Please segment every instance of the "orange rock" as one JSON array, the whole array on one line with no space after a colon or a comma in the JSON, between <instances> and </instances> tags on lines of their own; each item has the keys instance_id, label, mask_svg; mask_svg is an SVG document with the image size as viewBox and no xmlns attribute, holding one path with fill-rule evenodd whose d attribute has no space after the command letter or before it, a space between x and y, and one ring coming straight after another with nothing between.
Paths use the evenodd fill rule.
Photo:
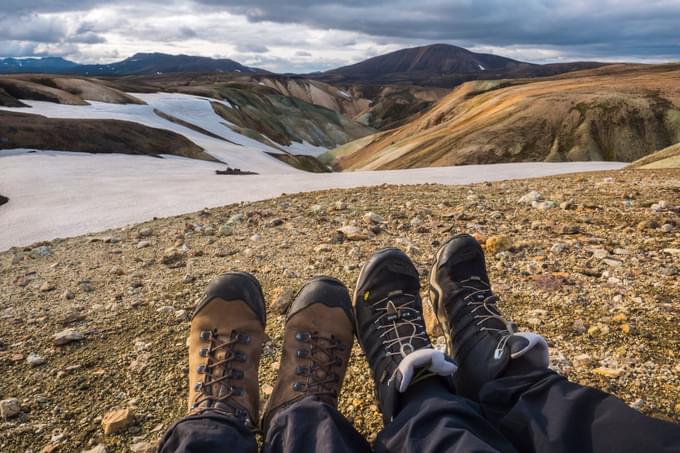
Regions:
<instances>
[{"instance_id":1,"label":"orange rock","mask_svg":"<svg viewBox=\"0 0 680 453\"><path fill-rule=\"evenodd\" d=\"M135 423L135 416L128 407L123 409L117 409L105 414L102 420L102 427L105 434L114 434Z\"/></svg>"}]
</instances>

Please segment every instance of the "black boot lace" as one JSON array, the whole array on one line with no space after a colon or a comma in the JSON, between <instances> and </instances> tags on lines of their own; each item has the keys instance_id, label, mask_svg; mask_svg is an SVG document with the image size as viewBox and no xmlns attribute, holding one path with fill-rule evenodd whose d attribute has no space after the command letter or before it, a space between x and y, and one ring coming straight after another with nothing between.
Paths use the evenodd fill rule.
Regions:
<instances>
[{"instance_id":1,"label":"black boot lace","mask_svg":"<svg viewBox=\"0 0 680 453\"><path fill-rule=\"evenodd\" d=\"M295 373L303 379L292 384L293 391L319 395L329 395L336 399L339 390L340 376L335 369L344 365L339 353L345 351L346 345L333 335L329 337L321 335L317 332L297 331L295 339L303 345L296 352L297 358L308 362L308 366L298 365Z\"/></svg>"}]
</instances>

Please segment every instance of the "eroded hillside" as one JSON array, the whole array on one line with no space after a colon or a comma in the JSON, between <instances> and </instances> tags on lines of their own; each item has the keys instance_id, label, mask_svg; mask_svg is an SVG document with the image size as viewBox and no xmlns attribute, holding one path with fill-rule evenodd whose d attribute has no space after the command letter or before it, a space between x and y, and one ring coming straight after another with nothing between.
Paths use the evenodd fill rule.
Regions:
<instances>
[{"instance_id":1,"label":"eroded hillside","mask_svg":"<svg viewBox=\"0 0 680 453\"><path fill-rule=\"evenodd\" d=\"M680 64L648 66L613 66L546 79L513 81L472 82L462 85L419 118L397 129L381 133L363 141L360 146L351 143L335 152L339 155L336 165L343 169L387 169L505 162L603 160L632 161L680 141Z\"/></svg>"}]
</instances>

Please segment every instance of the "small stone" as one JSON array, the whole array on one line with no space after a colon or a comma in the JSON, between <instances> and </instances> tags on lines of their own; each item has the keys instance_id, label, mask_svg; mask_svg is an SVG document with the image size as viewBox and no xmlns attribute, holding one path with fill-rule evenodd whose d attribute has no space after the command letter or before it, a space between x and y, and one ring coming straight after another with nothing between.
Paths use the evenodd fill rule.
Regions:
<instances>
[{"instance_id":1,"label":"small stone","mask_svg":"<svg viewBox=\"0 0 680 453\"><path fill-rule=\"evenodd\" d=\"M532 207L539 210L547 210L552 209L557 207L557 203L554 201L549 200L545 201L536 201L532 203Z\"/></svg>"},{"instance_id":2,"label":"small stone","mask_svg":"<svg viewBox=\"0 0 680 453\"><path fill-rule=\"evenodd\" d=\"M325 252L329 252L332 250L332 246L329 244L320 244L314 248L314 251L317 253Z\"/></svg>"},{"instance_id":3,"label":"small stone","mask_svg":"<svg viewBox=\"0 0 680 453\"><path fill-rule=\"evenodd\" d=\"M286 313L295 296L295 294L292 289L279 287L272 290L272 301L270 305L271 310L278 314L282 315Z\"/></svg>"},{"instance_id":4,"label":"small stone","mask_svg":"<svg viewBox=\"0 0 680 453\"><path fill-rule=\"evenodd\" d=\"M319 214L323 211L323 207L321 205L317 204L310 206L310 211L314 214Z\"/></svg>"},{"instance_id":5,"label":"small stone","mask_svg":"<svg viewBox=\"0 0 680 453\"><path fill-rule=\"evenodd\" d=\"M82 453L107 453L107 449L105 445L101 444L97 445L91 449L87 450L83 450Z\"/></svg>"},{"instance_id":6,"label":"small stone","mask_svg":"<svg viewBox=\"0 0 680 453\"><path fill-rule=\"evenodd\" d=\"M411 226L415 226L415 227L419 226L423 224L423 220L420 217L416 216L411 219L409 223L410 223Z\"/></svg>"},{"instance_id":7,"label":"small stone","mask_svg":"<svg viewBox=\"0 0 680 453\"><path fill-rule=\"evenodd\" d=\"M150 246L151 245L150 241L144 240L142 240L138 242L136 247L139 249L146 248Z\"/></svg>"},{"instance_id":8,"label":"small stone","mask_svg":"<svg viewBox=\"0 0 680 453\"><path fill-rule=\"evenodd\" d=\"M350 241L360 241L368 239L368 235L360 228L353 225L348 225L340 228L337 230L340 232Z\"/></svg>"},{"instance_id":9,"label":"small stone","mask_svg":"<svg viewBox=\"0 0 680 453\"><path fill-rule=\"evenodd\" d=\"M137 442L129 446L130 450L134 453L155 453L157 449L157 444L153 442Z\"/></svg>"},{"instance_id":10,"label":"small stone","mask_svg":"<svg viewBox=\"0 0 680 453\"><path fill-rule=\"evenodd\" d=\"M3 419L7 419L15 416L19 414L21 410L20 404L18 399L14 398L8 398L10 399L0 400L0 415Z\"/></svg>"},{"instance_id":11,"label":"small stone","mask_svg":"<svg viewBox=\"0 0 680 453\"><path fill-rule=\"evenodd\" d=\"M231 236L233 235L233 231L232 227L228 224L223 224L225 225L221 225L218 231L220 236Z\"/></svg>"},{"instance_id":12,"label":"small stone","mask_svg":"<svg viewBox=\"0 0 680 453\"><path fill-rule=\"evenodd\" d=\"M487 252L491 254L495 254L500 252L507 251L511 249L513 245L511 240L508 236L504 235L495 235L489 237L486 241L485 245Z\"/></svg>"},{"instance_id":13,"label":"small stone","mask_svg":"<svg viewBox=\"0 0 680 453\"><path fill-rule=\"evenodd\" d=\"M572 325L572 329L576 334L580 335L586 332L587 330L587 326L585 322L581 319L576 319Z\"/></svg>"},{"instance_id":14,"label":"small stone","mask_svg":"<svg viewBox=\"0 0 680 453\"><path fill-rule=\"evenodd\" d=\"M37 367L42 365L46 363L46 361L43 357L38 355L34 353L30 353L26 359L28 364L33 367Z\"/></svg>"},{"instance_id":15,"label":"small stone","mask_svg":"<svg viewBox=\"0 0 680 453\"><path fill-rule=\"evenodd\" d=\"M134 415L129 408L114 410L104 415L101 422L104 434L113 434L121 431L134 423L135 419Z\"/></svg>"},{"instance_id":16,"label":"small stone","mask_svg":"<svg viewBox=\"0 0 680 453\"><path fill-rule=\"evenodd\" d=\"M84 335L81 333L73 329L66 329L54 335L53 340L54 338L54 345L59 346L64 345L73 342L80 341L84 339Z\"/></svg>"},{"instance_id":17,"label":"small stone","mask_svg":"<svg viewBox=\"0 0 680 453\"><path fill-rule=\"evenodd\" d=\"M654 220L646 220L639 223L638 222L637 228L640 232L641 231L648 229L654 229L659 227L659 223Z\"/></svg>"},{"instance_id":18,"label":"small stone","mask_svg":"<svg viewBox=\"0 0 680 453\"><path fill-rule=\"evenodd\" d=\"M44 282L39 288L41 292L47 292L52 291L57 288L55 286L49 282Z\"/></svg>"},{"instance_id":19,"label":"small stone","mask_svg":"<svg viewBox=\"0 0 680 453\"><path fill-rule=\"evenodd\" d=\"M269 222L269 226L272 227L276 227L282 225L284 223L282 219L278 218L274 218Z\"/></svg>"},{"instance_id":20,"label":"small stone","mask_svg":"<svg viewBox=\"0 0 680 453\"><path fill-rule=\"evenodd\" d=\"M530 205L535 202L542 200L542 196L539 192L535 191L531 191L523 196L518 200L518 203L522 204L526 204Z\"/></svg>"},{"instance_id":21,"label":"small stone","mask_svg":"<svg viewBox=\"0 0 680 453\"><path fill-rule=\"evenodd\" d=\"M378 224L383 222L384 221L383 217L373 212L367 212L363 217L365 223L370 224Z\"/></svg>"},{"instance_id":22,"label":"small stone","mask_svg":"<svg viewBox=\"0 0 680 453\"><path fill-rule=\"evenodd\" d=\"M572 361L573 365L578 368L588 368L593 365L593 360L591 356L587 354L580 354L576 356L575 356L573 360Z\"/></svg>"},{"instance_id":23,"label":"small stone","mask_svg":"<svg viewBox=\"0 0 680 453\"><path fill-rule=\"evenodd\" d=\"M680 256L680 248L667 248L663 249L663 252L674 256Z\"/></svg>"},{"instance_id":24,"label":"small stone","mask_svg":"<svg viewBox=\"0 0 680 453\"><path fill-rule=\"evenodd\" d=\"M137 236L139 238L146 238L150 237L153 233L152 229L147 227L140 229Z\"/></svg>"},{"instance_id":25,"label":"small stone","mask_svg":"<svg viewBox=\"0 0 680 453\"><path fill-rule=\"evenodd\" d=\"M592 373L605 377L610 378L617 378L623 374L624 370L616 368L599 367L592 370Z\"/></svg>"},{"instance_id":26,"label":"small stone","mask_svg":"<svg viewBox=\"0 0 680 453\"><path fill-rule=\"evenodd\" d=\"M273 392L273 386L269 384L263 384L261 388L264 395L271 395Z\"/></svg>"},{"instance_id":27,"label":"small stone","mask_svg":"<svg viewBox=\"0 0 680 453\"><path fill-rule=\"evenodd\" d=\"M603 263L607 264L608 266L615 267L621 267L623 263L621 261L612 259L603 259Z\"/></svg>"},{"instance_id":28,"label":"small stone","mask_svg":"<svg viewBox=\"0 0 680 453\"><path fill-rule=\"evenodd\" d=\"M574 200L570 200L560 203L559 207L563 210L570 210L575 208L576 206Z\"/></svg>"},{"instance_id":29,"label":"small stone","mask_svg":"<svg viewBox=\"0 0 680 453\"><path fill-rule=\"evenodd\" d=\"M175 308L171 306L167 305L159 307L156 311L159 313L166 314L173 313L175 312Z\"/></svg>"},{"instance_id":30,"label":"small stone","mask_svg":"<svg viewBox=\"0 0 680 453\"><path fill-rule=\"evenodd\" d=\"M181 251L174 248L168 248L165 252L161 260L162 264L167 265L171 265L175 264L179 262L183 259L184 255Z\"/></svg>"},{"instance_id":31,"label":"small stone","mask_svg":"<svg viewBox=\"0 0 680 453\"><path fill-rule=\"evenodd\" d=\"M645 401L642 399L637 399L637 400L630 404L630 407L636 410L640 411L644 405Z\"/></svg>"},{"instance_id":32,"label":"small stone","mask_svg":"<svg viewBox=\"0 0 680 453\"><path fill-rule=\"evenodd\" d=\"M79 287L81 291L88 293L94 292L94 288L89 281L82 281L79 283Z\"/></svg>"},{"instance_id":33,"label":"small stone","mask_svg":"<svg viewBox=\"0 0 680 453\"><path fill-rule=\"evenodd\" d=\"M181 309L174 312L175 316L175 317L178 321L183 322L188 321L189 317L187 310Z\"/></svg>"},{"instance_id":34,"label":"small stone","mask_svg":"<svg viewBox=\"0 0 680 453\"><path fill-rule=\"evenodd\" d=\"M250 241L257 242L261 240L262 238L262 236L261 235L256 233L250 237Z\"/></svg>"},{"instance_id":35,"label":"small stone","mask_svg":"<svg viewBox=\"0 0 680 453\"><path fill-rule=\"evenodd\" d=\"M664 233L670 233L673 231L673 227L672 225L667 223L668 224L665 224L660 227L660 231L661 231Z\"/></svg>"},{"instance_id":36,"label":"small stone","mask_svg":"<svg viewBox=\"0 0 680 453\"><path fill-rule=\"evenodd\" d=\"M603 249L593 249L592 252L594 258L599 259L603 259L608 257L609 256L609 252L607 250Z\"/></svg>"},{"instance_id":37,"label":"small stone","mask_svg":"<svg viewBox=\"0 0 680 453\"><path fill-rule=\"evenodd\" d=\"M339 211L347 209L347 205L345 202L341 201L337 201L334 206L335 208L335 210Z\"/></svg>"},{"instance_id":38,"label":"small stone","mask_svg":"<svg viewBox=\"0 0 680 453\"><path fill-rule=\"evenodd\" d=\"M111 268L111 274L116 276L120 276L124 275L124 271L122 268L122 267L116 265Z\"/></svg>"},{"instance_id":39,"label":"small stone","mask_svg":"<svg viewBox=\"0 0 680 453\"><path fill-rule=\"evenodd\" d=\"M33 256L40 257L46 257L50 255L51 251L49 246L43 245L32 250L31 253Z\"/></svg>"},{"instance_id":40,"label":"small stone","mask_svg":"<svg viewBox=\"0 0 680 453\"><path fill-rule=\"evenodd\" d=\"M62 298L66 300L71 300L75 298L75 294L71 291L66 289L62 295Z\"/></svg>"},{"instance_id":41,"label":"small stone","mask_svg":"<svg viewBox=\"0 0 680 453\"><path fill-rule=\"evenodd\" d=\"M567 249L567 245L564 243L555 243L551 248L551 252L554 253L559 254L563 252Z\"/></svg>"}]
</instances>

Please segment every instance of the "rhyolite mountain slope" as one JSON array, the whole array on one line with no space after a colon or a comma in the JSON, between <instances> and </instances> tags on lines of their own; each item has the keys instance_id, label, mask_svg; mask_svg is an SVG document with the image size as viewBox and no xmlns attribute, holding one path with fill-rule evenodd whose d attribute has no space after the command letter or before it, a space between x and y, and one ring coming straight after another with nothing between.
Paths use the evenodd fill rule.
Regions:
<instances>
[{"instance_id":1,"label":"rhyolite mountain slope","mask_svg":"<svg viewBox=\"0 0 680 453\"><path fill-rule=\"evenodd\" d=\"M631 168L652 169L675 168L680 168L680 143L677 143L640 159L632 163L629 167Z\"/></svg>"},{"instance_id":2,"label":"rhyolite mountain slope","mask_svg":"<svg viewBox=\"0 0 680 453\"><path fill-rule=\"evenodd\" d=\"M307 75L331 83L392 84L404 84L446 87L453 87L466 81L482 79L486 80L508 78L548 76L576 70L594 68L603 64L592 62L578 62L542 65L527 63L496 55L476 53L460 47L444 44L435 44L426 46L403 49L383 55L377 56L358 63L320 73Z\"/></svg>"},{"instance_id":3,"label":"rhyolite mountain slope","mask_svg":"<svg viewBox=\"0 0 680 453\"><path fill-rule=\"evenodd\" d=\"M527 161L566 161L595 160L632 161L680 141L680 64L663 65L630 65L612 66L539 80L469 82L459 87L422 116L402 127L351 143L332 152L337 158L335 164L339 169L385 169Z\"/></svg>"}]
</instances>

